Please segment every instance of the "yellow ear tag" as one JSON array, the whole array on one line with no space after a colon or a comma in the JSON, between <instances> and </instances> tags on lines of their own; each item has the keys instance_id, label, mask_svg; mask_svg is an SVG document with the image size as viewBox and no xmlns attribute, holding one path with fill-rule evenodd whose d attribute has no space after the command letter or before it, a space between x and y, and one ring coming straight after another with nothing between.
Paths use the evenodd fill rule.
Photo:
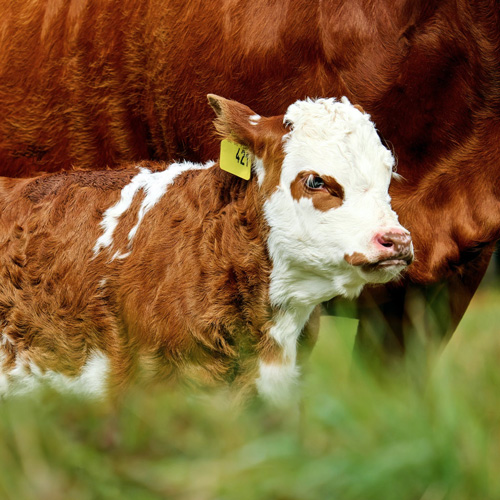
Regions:
<instances>
[{"instance_id":1,"label":"yellow ear tag","mask_svg":"<svg viewBox=\"0 0 500 500\"><path fill-rule=\"evenodd\" d=\"M251 164L248 149L240 145L225 139L221 141L220 158L220 167L221 169L246 180L250 180L251 170Z\"/></svg>"}]
</instances>

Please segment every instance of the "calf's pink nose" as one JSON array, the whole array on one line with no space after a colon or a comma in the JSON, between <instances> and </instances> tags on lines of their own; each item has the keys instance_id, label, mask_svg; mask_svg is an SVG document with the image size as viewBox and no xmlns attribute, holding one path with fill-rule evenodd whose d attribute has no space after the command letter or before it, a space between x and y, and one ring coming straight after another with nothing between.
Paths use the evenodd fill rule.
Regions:
<instances>
[{"instance_id":1,"label":"calf's pink nose","mask_svg":"<svg viewBox=\"0 0 500 500\"><path fill-rule=\"evenodd\" d=\"M378 248L383 258L403 260L407 262L408 264L412 262L413 258L412 240L410 234L407 232L397 228L392 228L383 232L379 233L374 237L374 241Z\"/></svg>"}]
</instances>

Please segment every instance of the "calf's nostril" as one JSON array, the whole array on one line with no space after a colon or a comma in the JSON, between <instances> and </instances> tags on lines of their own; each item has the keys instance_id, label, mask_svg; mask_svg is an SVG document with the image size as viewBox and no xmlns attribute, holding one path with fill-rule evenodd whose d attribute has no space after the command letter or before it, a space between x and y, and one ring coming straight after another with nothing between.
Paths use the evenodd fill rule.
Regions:
<instances>
[{"instance_id":1,"label":"calf's nostril","mask_svg":"<svg viewBox=\"0 0 500 500\"><path fill-rule=\"evenodd\" d=\"M381 235L377 240L380 245L387 248L390 248L394 246L394 241L391 239L386 235Z\"/></svg>"},{"instance_id":2,"label":"calf's nostril","mask_svg":"<svg viewBox=\"0 0 500 500\"><path fill-rule=\"evenodd\" d=\"M380 243L383 246L387 248L389 248L393 246L393 242L390 242L381 240Z\"/></svg>"}]
</instances>

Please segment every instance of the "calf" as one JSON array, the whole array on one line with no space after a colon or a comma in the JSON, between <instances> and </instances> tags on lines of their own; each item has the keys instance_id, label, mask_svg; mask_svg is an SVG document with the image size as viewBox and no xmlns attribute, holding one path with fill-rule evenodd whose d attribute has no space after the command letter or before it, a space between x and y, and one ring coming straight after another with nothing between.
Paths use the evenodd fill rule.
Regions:
<instances>
[{"instance_id":1,"label":"calf","mask_svg":"<svg viewBox=\"0 0 500 500\"><path fill-rule=\"evenodd\" d=\"M247 181L220 169L218 163L143 164L115 171L73 171L23 179L2 178L0 182L0 335L1 391L6 394L27 392L44 380L52 385L97 396L122 389L138 376L168 380L188 379L210 384L229 382L245 393L254 388L272 401L288 396L297 376L297 343L315 306L335 296L356 297L366 283L383 283L395 278L413 258L410 234L400 226L389 202L388 189L395 160L380 141L370 117L344 100L324 99L299 101L290 106L284 116L262 118L242 104L209 94L209 102L217 114L216 127L221 136L237 144L236 149L251 158L252 177Z\"/></svg>"}]
</instances>

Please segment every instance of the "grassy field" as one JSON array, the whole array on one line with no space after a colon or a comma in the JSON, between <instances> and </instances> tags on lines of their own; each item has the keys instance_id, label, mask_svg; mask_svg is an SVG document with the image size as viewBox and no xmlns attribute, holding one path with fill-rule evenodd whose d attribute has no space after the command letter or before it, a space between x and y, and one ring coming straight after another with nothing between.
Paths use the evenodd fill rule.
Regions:
<instances>
[{"instance_id":1,"label":"grassy field","mask_svg":"<svg viewBox=\"0 0 500 500\"><path fill-rule=\"evenodd\" d=\"M140 392L129 395L120 414L111 417L102 405L65 398L48 393L35 400L7 400L0 404L0 500L167 499L198 500L327 500L492 500L500 498L500 289L483 289L476 297L461 326L435 366L426 390L419 390L407 384L402 376L382 385L366 375L350 376L350 358L356 324L354 320L323 318L322 334L304 381L304 398L301 424L293 412L280 412L259 404L240 412L232 411L220 394L203 398L190 395Z\"/></svg>"}]
</instances>

